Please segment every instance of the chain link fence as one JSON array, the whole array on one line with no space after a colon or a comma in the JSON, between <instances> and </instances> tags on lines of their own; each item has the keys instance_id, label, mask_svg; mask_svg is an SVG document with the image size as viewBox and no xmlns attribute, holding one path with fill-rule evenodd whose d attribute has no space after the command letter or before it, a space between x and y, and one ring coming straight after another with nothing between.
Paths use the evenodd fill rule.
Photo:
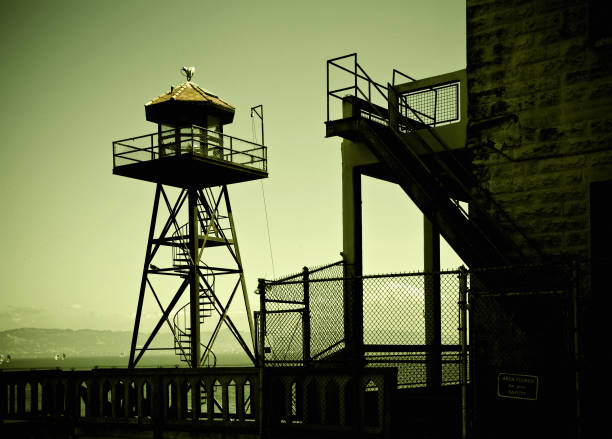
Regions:
<instances>
[{"instance_id":1,"label":"chain link fence","mask_svg":"<svg viewBox=\"0 0 612 439\"><path fill-rule=\"evenodd\" d=\"M264 340L266 351L266 364L270 366L293 366L302 365L306 362L328 359L344 348L343 295L343 262L335 263L313 268L304 267L303 271L274 281L265 281L265 310L266 330Z\"/></svg>"},{"instance_id":2,"label":"chain link fence","mask_svg":"<svg viewBox=\"0 0 612 439\"><path fill-rule=\"evenodd\" d=\"M263 312L265 327L265 366L304 365L319 367L331 366L363 366L397 369L397 388L407 391L432 388L453 390L453 386L460 385L461 397L455 400L462 417L461 425L472 430L475 437L489 437L511 431L510 437L521 437L525 425L545 426L539 433L545 437L547 432L571 430L571 420L576 418L580 375L578 353L580 302L583 278L575 264L559 264L446 271L431 273L409 273L351 276L351 268L337 263L303 271L287 278L264 282ZM556 422L560 416L569 422Z\"/></svg>"},{"instance_id":3,"label":"chain link fence","mask_svg":"<svg viewBox=\"0 0 612 439\"><path fill-rule=\"evenodd\" d=\"M459 314L458 310L459 292L459 270L437 273L421 273L374 275L363 277L364 302L363 308L364 318L364 340L367 362L371 365L385 365L398 368L398 385L407 387L422 386L428 383L455 384L459 382Z\"/></svg>"},{"instance_id":4,"label":"chain link fence","mask_svg":"<svg viewBox=\"0 0 612 439\"><path fill-rule=\"evenodd\" d=\"M352 300L351 296L362 297L363 354L368 367L393 367L398 369L398 387L420 387L430 384L458 384L460 379L459 312L459 270L436 273L409 273L361 276L357 278L345 276L347 267L341 262L314 268L304 268L302 272L277 280L265 282L265 361L267 366L346 363L349 354L345 336L345 324L353 320L351 316L345 316L344 300Z\"/></svg>"}]
</instances>

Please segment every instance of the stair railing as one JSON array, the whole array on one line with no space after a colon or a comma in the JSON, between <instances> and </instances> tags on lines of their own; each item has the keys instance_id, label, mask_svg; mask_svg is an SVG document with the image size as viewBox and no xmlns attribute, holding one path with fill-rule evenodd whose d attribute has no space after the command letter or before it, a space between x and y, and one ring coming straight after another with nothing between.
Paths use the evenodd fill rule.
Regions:
<instances>
[{"instance_id":1,"label":"stair railing","mask_svg":"<svg viewBox=\"0 0 612 439\"><path fill-rule=\"evenodd\" d=\"M454 154L448 154L464 175L459 176L442 160L437 161L440 166L459 184L463 192L467 195L469 204L477 209L482 213L488 214L487 208L483 207L483 202L472 194L472 190L476 190L481 197L485 199L485 205L491 206L496 213L502 217L517 232L518 232L531 249L537 252L540 257L543 257L539 247L535 244L492 196L489 191L485 190L476 179L471 171L465 168L464 164L459 160L455 159ZM430 124L425 123L418 112L409 106L405 96L401 96L404 106L413 113L420 123L419 129L425 129L447 153L452 151ZM431 148L417 131L416 127L412 126L412 130L416 136L420 139L423 146L429 148L430 152L434 152ZM451 199L465 217L470 219L470 215L460 204L457 200ZM414 124L411 118L407 118L402 120L406 122ZM464 177L470 180L468 185L464 185ZM434 111L434 118L433 125L435 128L436 122L436 114ZM399 127L392 126L393 131L399 131ZM393 105L394 110L397 105ZM487 233L483 234L487 237Z\"/></svg>"},{"instance_id":2,"label":"stair railing","mask_svg":"<svg viewBox=\"0 0 612 439\"><path fill-rule=\"evenodd\" d=\"M189 363L191 350L190 340L192 327L191 329L188 325L190 320L190 309L191 303L187 303L178 309L173 318L174 335L175 353L180 356L181 361ZM208 355L206 355L206 367L215 367L216 363L216 356L212 350L207 348L206 344L200 343L201 346L205 352L208 351ZM209 296L200 293L198 303L199 318L202 319L201 308L201 303L200 298ZM212 301L208 302L212 304Z\"/></svg>"},{"instance_id":3,"label":"stair railing","mask_svg":"<svg viewBox=\"0 0 612 439\"><path fill-rule=\"evenodd\" d=\"M374 81L357 62L357 54L355 53L331 59L327 63L327 121L330 122L330 98L332 97L343 100L347 97L338 95L342 91L352 90L355 97L362 96L376 116L386 122L396 136L406 147L411 149L399 131L399 117L392 115L392 111L399 115L399 102L390 103L390 93L393 97L393 101L397 99L395 93L388 92L394 87L389 84L385 87ZM528 245L541 256L541 253L536 245L531 241L506 212L479 183L460 161L455 159L453 154L449 154L464 175L460 177L442 160L436 160L437 164L455 180L467 197L470 205L485 215L489 215L488 210L482 206L483 202L472 195L472 190L476 189L485 200L485 204L490 206L520 234ZM418 120L407 117L402 117L402 122L411 125L411 131L424 147L433 153L433 149L416 130L425 129L445 151L452 151L430 125L421 118L418 111L411 108L404 95L402 104L413 113ZM330 90L330 65L354 76L354 82L351 86ZM473 224L480 233L493 247L498 248L495 244L476 222L472 221L471 217L458 201L449 197L453 203L464 217ZM372 85L387 104L389 114L385 115L372 100ZM435 172L417 156L420 164L438 183L442 189L446 186L437 176ZM353 69L342 66L338 62L352 57ZM358 78L367 81L368 85L367 94L358 86ZM394 69L393 76L393 83L397 73L413 81L415 79ZM463 176L470 179L470 186L465 185ZM434 125L436 116L434 112ZM391 123L394 118L396 123ZM436 157L435 153L432 157Z\"/></svg>"}]
</instances>

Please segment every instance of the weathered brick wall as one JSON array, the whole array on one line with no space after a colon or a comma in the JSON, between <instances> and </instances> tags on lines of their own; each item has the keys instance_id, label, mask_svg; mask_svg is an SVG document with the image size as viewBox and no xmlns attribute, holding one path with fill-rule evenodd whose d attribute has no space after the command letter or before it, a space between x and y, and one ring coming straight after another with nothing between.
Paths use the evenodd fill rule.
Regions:
<instances>
[{"instance_id":1,"label":"weathered brick wall","mask_svg":"<svg viewBox=\"0 0 612 439\"><path fill-rule=\"evenodd\" d=\"M573 258L589 257L588 193L590 181L612 179L612 39L595 38L589 26L589 2L585 0L549 1L519 1L467 0L467 69L469 93L469 115L468 144L476 153L474 163L483 184L529 238L533 240L546 256L563 256Z\"/></svg>"}]
</instances>

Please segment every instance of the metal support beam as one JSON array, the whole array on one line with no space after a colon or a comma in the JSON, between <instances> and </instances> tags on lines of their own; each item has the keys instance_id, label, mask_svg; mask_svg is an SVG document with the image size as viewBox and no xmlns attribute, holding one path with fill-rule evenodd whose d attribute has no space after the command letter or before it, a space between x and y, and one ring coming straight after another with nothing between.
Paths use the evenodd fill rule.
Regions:
<instances>
[{"instance_id":1,"label":"metal support beam","mask_svg":"<svg viewBox=\"0 0 612 439\"><path fill-rule=\"evenodd\" d=\"M310 310L310 293L309 272L308 267L304 266L303 269L303 299L304 308L302 312L302 327L303 341L302 339L303 347L303 362L305 366L309 365L311 358L311 353L310 349L311 339Z\"/></svg>"},{"instance_id":2,"label":"metal support beam","mask_svg":"<svg viewBox=\"0 0 612 439\"><path fill-rule=\"evenodd\" d=\"M176 304L181 297L184 291L188 285L188 281L186 279L180 286L169 305L167 307L162 316L159 320L154 329L141 349L139 353L134 362L132 367L136 365L142 356L146 351L153 340L157 334L159 330L170 314L174 308Z\"/></svg>"},{"instance_id":3,"label":"metal support beam","mask_svg":"<svg viewBox=\"0 0 612 439\"><path fill-rule=\"evenodd\" d=\"M219 329L225 324L240 346L254 363L255 333L237 240L234 221L226 187L200 189L194 188L182 189L173 205L161 183L157 188L148 239L129 362L129 367L135 367L146 350L153 350L149 346L165 321L174 337L174 347L163 348L173 350L192 368L199 368L208 357L215 354L211 351ZM148 290L163 313L155 329L141 348L137 348L141 317ZM238 291L242 292L251 335L251 345L245 341L230 317L229 309ZM176 276L183 282L170 304L165 308L153 285L154 276ZM204 250L211 247L225 248L235 263L234 267L217 267L203 262ZM215 292L215 278L218 274L238 276L234 288L225 304L220 301ZM203 320L217 325L212 338L202 345L200 330ZM158 224L163 228L155 238L160 203L167 207L168 219ZM170 261L157 253L161 246L170 247L172 252ZM176 306L182 292L189 290L187 304ZM176 307L174 317L170 319L170 312ZM172 236L165 236L173 229Z\"/></svg>"},{"instance_id":4,"label":"metal support beam","mask_svg":"<svg viewBox=\"0 0 612 439\"><path fill-rule=\"evenodd\" d=\"M233 216L227 186L223 186L223 190L227 211L228 219L230 224L232 239L234 246L234 253L236 262L240 271L240 282L243 294L243 298L245 306L249 327L253 351L256 351L256 342L254 324L251 311L246 283L244 275L236 231L235 225L233 220Z\"/></svg>"},{"instance_id":5,"label":"metal support beam","mask_svg":"<svg viewBox=\"0 0 612 439\"><path fill-rule=\"evenodd\" d=\"M345 281L343 294L344 312L344 328L347 352L350 363L355 366L362 365L364 361L363 342L363 289L361 276L363 272L362 263L362 221L361 198L361 171L356 167L343 165L342 183L343 187L343 255L345 259L345 277L349 279Z\"/></svg>"},{"instance_id":6,"label":"metal support beam","mask_svg":"<svg viewBox=\"0 0 612 439\"><path fill-rule=\"evenodd\" d=\"M190 307L190 363L192 368L197 368L200 364L201 353L200 336L200 301L199 297L200 289L198 264L199 258L199 227L197 202L198 198L197 190L193 189L188 189L188 223L190 264L189 271Z\"/></svg>"},{"instance_id":7,"label":"metal support beam","mask_svg":"<svg viewBox=\"0 0 612 439\"><path fill-rule=\"evenodd\" d=\"M152 256L151 250L160 198L161 185L157 183L152 214L145 257L138 302L133 331L128 367L132 369L135 365L134 360L141 316L147 282L147 275L148 269Z\"/></svg>"},{"instance_id":8,"label":"metal support beam","mask_svg":"<svg viewBox=\"0 0 612 439\"><path fill-rule=\"evenodd\" d=\"M437 387L441 385L442 378L441 353L441 308L440 285L440 235L436 226L424 216L423 228L424 234L424 273L430 273L425 276L424 294L425 292L425 335L426 343L431 349L427 356L427 364L426 373L428 386Z\"/></svg>"}]
</instances>

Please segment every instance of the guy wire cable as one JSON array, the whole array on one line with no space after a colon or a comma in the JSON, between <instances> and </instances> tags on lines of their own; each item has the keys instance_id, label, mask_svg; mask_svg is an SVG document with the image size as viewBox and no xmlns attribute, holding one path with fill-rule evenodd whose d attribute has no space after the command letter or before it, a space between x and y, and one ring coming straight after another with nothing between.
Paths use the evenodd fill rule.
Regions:
<instances>
[{"instance_id":1,"label":"guy wire cable","mask_svg":"<svg viewBox=\"0 0 612 439\"><path fill-rule=\"evenodd\" d=\"M260 178L260 185L261 189L264 208L265 217L267 232L269 251L272 269L273 278L276 278L275 271L275 266L274 262L271 241L271 237L267 209L267 205L265 196L265 192L263 182ZM251 113L252 130L252 134L254 143L258 143L254 120L254 119Z\"/></svg>"}]
</instances>

